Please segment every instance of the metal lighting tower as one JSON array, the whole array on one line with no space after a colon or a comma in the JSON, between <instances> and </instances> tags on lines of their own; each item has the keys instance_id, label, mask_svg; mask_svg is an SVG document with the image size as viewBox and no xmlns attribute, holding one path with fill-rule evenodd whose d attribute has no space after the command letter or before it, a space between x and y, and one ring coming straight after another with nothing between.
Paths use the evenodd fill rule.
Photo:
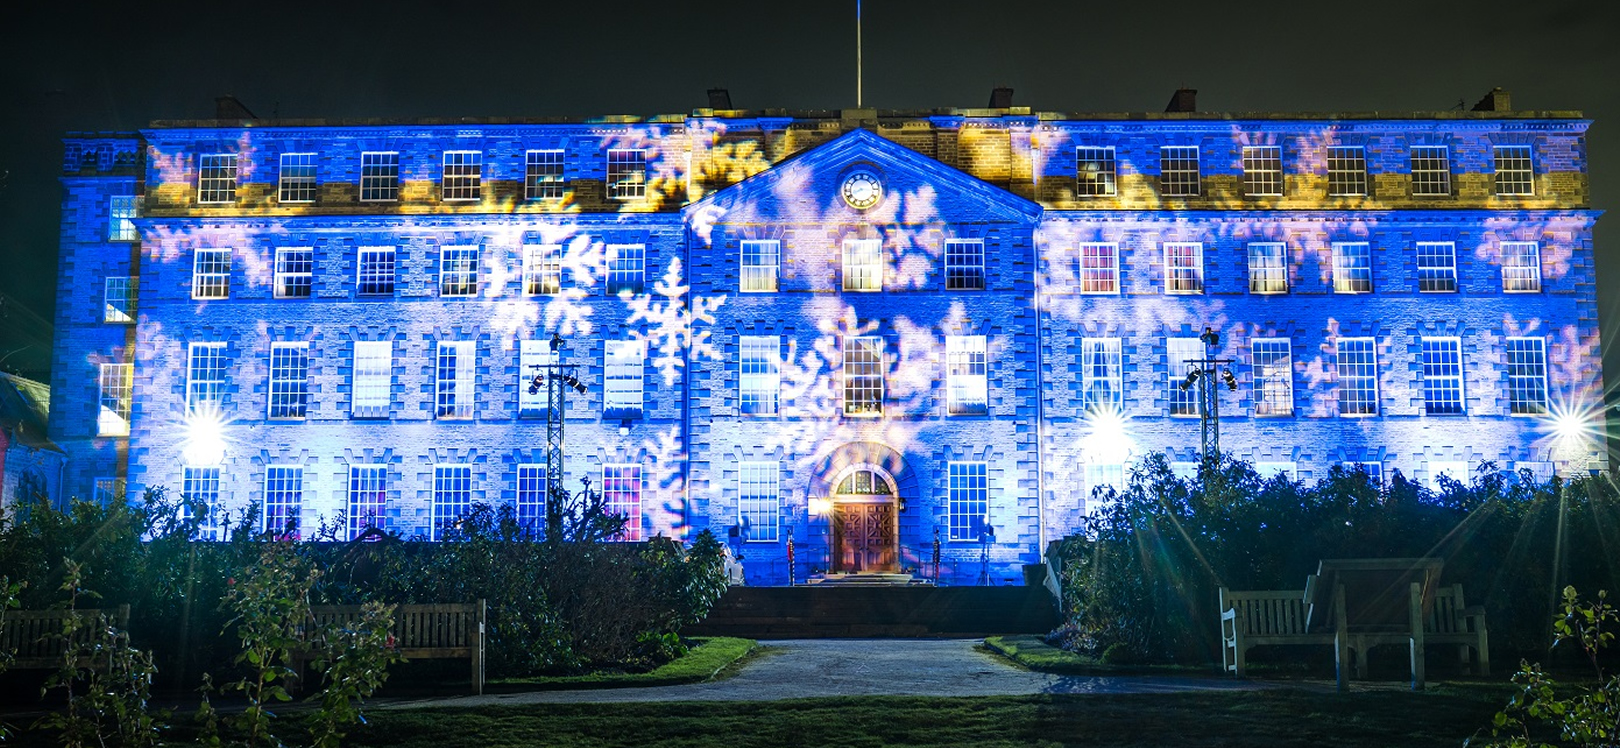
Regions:
<instances>
[{"instance_id":1,"label":"metal lighting tower","mask_svg":"<svg viewBox=\"0 0 1620 748\"><path fill-rule=\"evenodd\" d=\"M563 341L556 332L549 343L552 355L550 363L531 365L537 371L529 386L529 394L537 394L543 385L547 390L545 456L547 485L546 508L546 537L560 539L564 506L567 502L567 493L563 483L563 454L565 419L565 396L569 387L584 395L587 389L576 377L577 365L562 364Z\"/></svg>"},{"instance_id":2,"label":"metal lighting tower","mask_svg":"<svg viewBox=\"0 0 1620 748\"><path fill-rule=\"evenodd\" d=\"M1205 358L1185 362L1192 365L1185 380L1178 385L1183 392L1194 386L1198 386L1198 403L1200 420L1201 460L1207 462L1211 457L1219 455L1219 384L1223 383L1232 391L1237 390L1237 383L1230 366L1236 360L1214 358L1214 352L1220 342L1220 335L1207 326L1198 339L1205 345ZM1216 383L1217 374L1221 381Z\"/></svg>"}]
</instances>

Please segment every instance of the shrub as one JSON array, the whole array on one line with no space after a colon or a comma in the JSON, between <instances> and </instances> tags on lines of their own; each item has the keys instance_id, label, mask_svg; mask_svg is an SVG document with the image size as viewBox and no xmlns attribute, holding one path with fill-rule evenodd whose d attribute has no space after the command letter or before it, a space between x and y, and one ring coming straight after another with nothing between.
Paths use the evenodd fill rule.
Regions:
<instances>
[{"instance_id":1,"label":"shrub","mask_svg":"<svg viewBox=\"0 0 1620 748\"><path fill-rule=\"evenodd\" d=\"M1612 746L1620 736L1620 674L1606 674L1600 662L1600 653L1614 641L1613 629L1620 624L1620 613L1606 601L1606 591L1599 591L1596 602L1582 605L1573 586L1563 589L1562 615L1554 620L1555 647L1573 641L1593 670L1593 685L1582 685L1566 696L1567 689L1545 672L1540 664L1523 663L1512 679L1518 689L1505 709L1494 716L1490 741L1475 744L1478 734L1466 744L1486 748L1551 748L1551 744L1532 738L1532 726L1543 727L1558 734L1566 744L1576 746Z\"/></svg>"}]
</instances>

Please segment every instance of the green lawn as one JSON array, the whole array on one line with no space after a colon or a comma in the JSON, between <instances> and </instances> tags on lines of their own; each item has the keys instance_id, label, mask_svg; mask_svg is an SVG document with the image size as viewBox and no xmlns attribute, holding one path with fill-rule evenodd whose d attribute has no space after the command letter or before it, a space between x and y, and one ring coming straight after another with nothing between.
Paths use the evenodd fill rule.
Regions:
<instances>
[{"instance_id":1,"label":"green lawn","mask_svg":"<svg viewBox=\"0 0 1620 748\"><path fill-rule=\"evenodd\" d=\"M1040 637L1032 635L989 636L985 641L985 648L1031 670L1069 675L1095 675L1156 673L1163 674L1208 674L1212 668L1174 665L1119 665L1107 664L1097 659L1051 646L1042 641Z\"/></svg>"},{"instance_id":2,"label":"green lawn","mask_svg":"<svg viewBox=\"0 0 1620 748\"><path fill-rule=\"evenodd\" d=\"M702 682L735 665L758 647L754 640L726 637L700 638L687 654L652 671L644 673L593 673L583 675L503 679L489 682L488 690L498 692L600 688L664 686Z\"/></svg>"}]
</instances>

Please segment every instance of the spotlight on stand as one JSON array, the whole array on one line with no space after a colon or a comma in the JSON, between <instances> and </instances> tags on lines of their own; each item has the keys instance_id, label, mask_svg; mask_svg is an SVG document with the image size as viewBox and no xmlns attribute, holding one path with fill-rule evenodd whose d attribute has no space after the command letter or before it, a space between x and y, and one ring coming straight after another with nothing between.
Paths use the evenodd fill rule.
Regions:
<instances>
[{"instance_id":1,"label":"spotlight on stand","mask_svg":"<svg viewBox=\"0 0 1620 748\"><path fill-rule=\"evenodd\" d=\"M630 433L632 423L630 419L626 418L621 421L618 428L619 435L622 437L628 437Z\"/></svg>"},{"instance_id":2,"label":"spotlight on stand","mask_svg":"<svg viewBox=\"0 0 1620 748\"><path fill-rule=\"evenodd\" d=\"M1228 387L1230 391L1237 391L1237 382L1233 373L1230 369L1222 369L1222 377L1223 381Z\"/></svg>"}]
</instances>

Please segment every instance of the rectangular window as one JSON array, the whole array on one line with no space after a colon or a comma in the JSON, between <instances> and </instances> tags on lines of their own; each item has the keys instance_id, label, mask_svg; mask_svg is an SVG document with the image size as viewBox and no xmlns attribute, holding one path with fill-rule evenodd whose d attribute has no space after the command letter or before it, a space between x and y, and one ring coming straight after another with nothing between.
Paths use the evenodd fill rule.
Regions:
<instances>
[{"instance_id":1,"label":"rectangular window","mask_svg":"<svg viewBox=\"0 0 1620 748\"><path fill-rule=\"evenodd\" d=\"M605 291L607 296L616 296L624 292L639 294L643 292L645 261L645 244L609 244L606 248L607 269Z\"/></svg>"},{"instance_id":2,"label":"rectangular window","mask_svg":"<svg viewBox=\"0 0 1620 748\"><path fill-rule=\"evenodd\" d=\"M949 541L978 541L988 518L988 482L986 462L954 462L948 462L948 509Z\"/></svg>"},{"instance_id":3,"label":"rectangular window","mask_svg":"<svg viewBox=\"0 0 1620 748\"><path fill-rule=\"evenodd\" d=\"M1327 160L1328 192L1329 196L1364 196L1368 195L1367 184L1367 168L1364 148L1360 146L1329 146Z\"/></svg>"},{"instance_id":4,"label":"rectangular window","mask_svg":"<svg viewBox=\"0 0 1620 748\"><path fill-rule=\"evenodd\" d=\"M638 199L645 196L646 186L646 174L645 151L638 149L608 149L607 154L607 183L608 197L612 199Z\"/></svg>"},{"instance_id":5,"label":"rectangular window","mask_svg":"<svg viewBox=\"0 0 1620 748\"><path fill-rule=\"evenodd\" d=\"M387 469L385 465L358 465L350 467L348 486L347 517L349 539L357 538L365 529L372 527L386 529L389 525L387 518Z\"/></svg>"},{"instance_id":6,"label":"rectangular window","mask_svg":"<svg viewBox=\"0 0 1620 748\"><path fill-rule=\"evenodd\" d=\"M1166 337L1167 363L1166 375L1168 387L1167 396L1170 415L1197 417L1199 413L1199 389L1196 385L1185 389L1181 387L1189 373L1201 365L1194 363L1205 358L1206 350L1200 338Z\"/></svg>"},{"instance_id":7,"label":"rectangular window","mask_svg":"<svg viewBox=\"0 0 1620 748\"><path fill-rule=\"evenodd\" d=\"M1426 462L1428 480L1427 485L1430 490L1436 492L1441 492L1446 490L1441 481L1442 477L1455 481L1466 486L1469 480L1469 464L1465 461L1431 461Z\"/></svg>"},{"instance_id":8,"label":"rectangular window","mask_svg":"<svg viewBox=\"0 0 1620 748\"><path fill-rule=\"evenodd\" d=\"M1381 483L1383 479L1382 462L1356 461L1345 461L1340 463L1348 473L1353 473L1357 471L1364 472L1370 480L1376 483Z\"/></svg>"},{"instance_id":9,"label":"rectangular window","mask_svg":"<svg viewBox=\"0 0 1620 748\"><path fill-rule=\"evenodd\" d=\"M1344 416L1375 416L1379 413L1378 398L1376 349L1374 338L1339 338L1336 344L1336 372L1338 383L1339 415Z\"/></svg>"},{"instance_id":10,"label":"rectangular window","mask_svg":"<svg viewBox=\"0 0 1620 748\"><path fill-rule=\"evenodd\" d=\"M1076 148L1077 195L1082 197L1097 196L1113 196L1117 194L1115 155L1115 147L1083 147Z\"/></svg>"},{"instance_id":11,"label":"rectangular window","mask_svg":"<svg viewBox=\"0 0 1620 748\"><path fill-rule=\"evenodd\" d=\"M1495 193L1500 196L1530 196L1534 194L1533 183L1533 170L1531 158L1531 147L1526 145L1498 146L1494 147Z\"/></svg>"},{"instance_id":12,"label":"rectangular window","mask_svg":"<svg viewBox=\"0 0 1620 748\"><path fill-rule=\"evenodd\" d=\"M1166 294L1199 294L1203 292L1203 283L1204 269L1201 243L1168 243L1164 243Z\"/></svg>"},{"instance_id":13,"label":"rectangular window","mask_svg":"<svg viewBox=\"0 0 1620 748\"><path fill-rule=\"evenodd\" d=\"M1197 480L1200 463L1191 461L1174 461L1169 464L1172 475L1183 481L1190 482Z\"/></svg>"},{"instance_id":14,"label":"rectangular window","mask_svg":"<svg viewBox=\"0 0 1620 748\"><path fill-rule=\"evenodd\" d=\"M554 295L561 292L561 245L523 245L523 259L524 287L526 295Z\"/></svg>"},{"instance_id":15,"label":"rectangular window","mask_svg":"<svg viewBox=\"0 0 1620 748\"><path fill-rule=\"evenodd\" d=\"M982 240L946 240L945 245L946 290L984 290L986 286L985 279L985 263L984 244Z\"/></svg>"},{"instance_id":16,"label":"rectangular window","mask_svg":"<svg viewBox=\"0 0 1620 748\"><path fill-rule=\"evenodd\" d=\"M1543 485L1552 480L1556 473L1554 463L1546 461L1516 461L1512 463L1513 472L1522 478L1523 472L1528 471L1533 485Z\"/></svg>"},{"instance_id":17,"label":"rectangular window","mask_svg":"<svg viewBox=\"0 0 1620 748\"><path fill-rule=\"evenodd\" d=\"M351 414L353 418L386 418L390 415L392 375L392 341L355 341L352 381L353 399Z\"/></svg>"},{"instance_id":18,"label":"rectangular window","mask_svg":"<svg viewBox=\"0 0 1620 748\"><path fill-rule=\"evenodd\" d=\"M198 203L203 204L227 204L235 202L238 176L238 159L235 153L209 154L199 156Z\"/></svg>"},{"instance_id":19,"label":"rectangular window","mask_svg":"<svg viewBox=\"0 0 1620 748\"><path fill-rule=\"evenodd\" d=\"M218 404L222 401L226 385L226 362L225 358L226 344L222 342L190 343L188 353L187 408L193 412L206 403Z\"/></svg>"},{"instance_id":20,"label":"rectangular window","mask_svg":"<svg viewBox=\"0 0 1620 748\"><path fill-rule=\"evenodd\" d=\"M279 539L299 539L299 535L303 474L302 466L267 466L265 480L262 527L264 531Z\"/></svg>"},{"instance_id":21,"label":"rectangular window","mask_svg":"<svg viewBox=\"0 0 1620 748\"><path fill-rule=\"evenodd\" d=\"M1254 389L1254 412L1256 416L1286 416L1292 414L1293 408L1291 341L1287 338L1255 338L1251 342Z\"/></svg>"},{"instance_id":22,"label":"rectangular window","mask_svg":"<svg viewBox=\"0 0 1620 748\"><path fill-rule=\"evenodd\" d=\"M198 539L206 541L222 541L230 524L220 500L220 468L216 466L187 466L183 468L182 485L182 496L188 504L198 507L204 515L198 530ZM181 513L189 519L191 507L187 506Z\"/></svg>"},{"instance_id":23,"label":"rectangular window","mask_svg":"<svg viewBox=\"0 0 1620 748\"><path fill-rule=\"evenodd\" d=\"M395 247L359 247L357 254L357 294L361 296L393 296L395 288Z\"/></svg>"},{"instance_id":24,"label":"rectangular window","mask_svg":"<svg viewBox=\"0 0 1620 748\"><path fill-rule=\"evenodd\" d=\"M307 415L308 389L308 348L306 343L273 343L271 349L268 418L273 419L304 419Z\"/></svg>"},{"instance_id":25,"label":"rectangular window","mask_svg":"<svg viewBox=\"0 0 1620 748\"><path fill-rule=\"evenodd\" d=\"M1541 267L1538 242L1501 242L1501 262L1503 278L1503 291L1510 293L1535 293L1541 291Z\"/></svg>"},{"instance_id":26,"label":"rectangular window","mask_svg":"<svg viewBox=\"0 0 1620 748\"><path fill-rule=\"evenodd\" d=\"M468 419L473 418L475 357L473 341L441 341L437 344L436 359L436 419Z\"/></svg>"},{"instance_id":27,"label":"rectangular window","mask_svg":"<svg viewBox=\"0 0 1620 748\"><path fill-rule=\"evenodd\" d=\"M523 530L523 535L529 538L537 538L543 534L546 522L547 479L546 466L541 464L519 464L517 470L517 488L515 508L515 520Z\"/></svg>"},{"instance_id":28,"label":"rectangular window","mask_svg":"<svg viewBox=\"0 0 1620 748\"><path fill-rule=\"evenodd\" d=\"M120 276L105 278L103 321L109 323L133 323L135 319L137 291L137 278L129 276Z\"/></svg>"},{"instance_id":29,"label":"rectangular window","mask_svg":"<svg viewBox=\"0 0 1620 748\"><path fill-rule=\"evenodd\" d=\"M1200 194L1201 183L1199 147L1194 146L1162 146L1160 150L1161 170L1160 184L1163 195L1173 197L1196 196Z\"/></svg>"},{"instance_id":30,"label":"rectangular window","mask_svg":"<svg viewBox=\"0 0 1620 748\"><path fill-rule=\"evenodd\" d=\"M1423 337L1421 341L1423 364L1423 381L1425 412L1432 415L1459 414L1464 413L1460 338L1435 338Z\"/></svg>"},{"instance_id":31,"label":"rectangular window","mask_svg":"<svg viewBox=\"0 0 1620 748\"><path fill-rule=\"evenodd\" d=\"M1453 242L1416 242L1416 248L1418 279L1420 292L1453 292L1457 291L1455 247Z\"/></svg>"},{"instance_id":32,"label":"rectangular window","mask_svg":"<svg viewBox=\"0 0 1620 748\"><path fill-rule=\"evenodd\" d=\"M476 246L446 246L441 248L441 258L439 292L441 297L454 297L475 296L478 291L478 267L480 248Z\"/></svg>"},{"instance_id":33,"label":"rectangular window","mask_svg":"<svg viewBox=\"0 0 1620 748\"><path fill-rule=\"evenodd\" d=\"M639 415L643 407L646 342L641 340L605 341L605 375L604 410L629 415Z\"/></svg>"},{"instance_id":34,"label":"rectangular window","mask_svg":"<svg viewBox=\"0 0 1620 748\"><path fill-rule=\"evenodd\" d=\"M1281 150L1279 146L1245 146L1242 151L1245 193L1249 196L1281 196L1283 191L1283 175L1281 157Z\"/></svg>"},{"instance_id":35,"label":"rectangular window","mask_svg":"<svg viewBox=\"0 0 1620 748\"><path fill-rule=\"evenodd\" d=\"M139 235L133 219L138 217L139 197L132 196L114 196L110 198L108 231L108 241L139 241Z\"/></svg>"},{"instance_id":36,"label":"rectangular window","mask_svg":"<svg viewBox=\"0 0 1620 748\"><path fill-rule=\"evenodd\" d=\"M602 496L608 515L622 516L626 519L623 531L614 539L634 542L642 540L642 511L641 498L642 486L640 465L613 464L603 466Z\"/></svg>"},{"instance_id":37,"label":"rectangular window","mask_svg":"<svg viewBox=\"0 0 1620 748\"><path fill-rule=\"evenodd\" d=\"M1118 252L1116 243L1083 243L1078 245L1080 265L1080 293L1085 294L1119 294Z\"/></svg>"},{"instance_id":38,"label":"rectangular window","mask_svg":"<svg viewBox=\"0 0 1620 748\"><path fill-rule=\"evenodd\" d=\"M1280 474L1287 480L1295 483L1298 479L1297 464L1292 461L1256 461L1254 465L1254 470L1261 480L1268 482Z\"/></svg>"},{"instance_id":39,"label":"rectangular window","mask_svg":"<svg viewBox=\"0 0 1620 748\"><path fill-rule=\"evenodd\" d=\"M548 340L519 340L519 367L517 387L518 391L519 418L545 418L548 396L547 367L556 362L557 356L551 349ZM538 386L533 386L538 378Z\"/></svg>"},{"instance_id":40,"label":"rectangular window","mask_svg":"<svg viewBox=\"0 0 1620 748\"><path fill-rule=\"evenodd\" d=\"M742 462L739 466L739 519L744 540L754 542L776 542L778 538L778 525L781 512L779 487L780 475L780 464L773 462Z\"/></svg>"},{"instance_id":41,"label":"rectangular window","mask_svg":"<svg viewBox=\"0 0 1620 748\"><path fill-rule=\"evenodd\" d=\"M1416 196L1442 196L1451 194L1449 152L1447 146L1414 146L1410 149L1412 194Z\"/></svg>"},{"instance_id":42,"label":"rectangular window","mask_svg":"<svg viewBox=\"0 0 1620 748\"><path fill-rule=\"evenodd\" d=\"M398 152L362 152L361 157L360 200L366 202L389 202L398 200L400 187L399 156Z\"/></svg>"},{"instance_id":43,"label":"rectangular window","mask_svg":"<svg viewBox=\"0 0 1620 748\"><path fill-rule=\"evenodd\" d=\"M124 479L113 477L95 478L94 491L94 501L101 506L108 506L126 501L127 494L126 483Z\"/></svg>"},{"instance_id":44,"label":"rectangular window","mask_svg":"<svg viewBox=\"0 0 1620 748\"><path fill-rule=\"evenodd\" d=\"M1332 246L1334 293L1372 293L1372 272L1370 252L1370 243L1334 243Z\"/></svg>"},{"instance_id":45,"label":"rectangular window","mask_svg":"<svg viewBox=\"0 0 1620 748\"><path fill-rule=\"evenodd\" d=\"M313 203L317 196L317 153L286 153L280 155L278 193L278 203Z\"/></svg>"},{"instance_id":46,"label":"rectangular window","mask_svg":"<svg viewBox=\"0 0 1620 748\"><path fill-rule=\"evenodd\" d=\"M192 299L224 299L229 297L229 282L231 262L231 250L227 248L199 248L194 251L194 263L192 277Z\"/></svg>"},{"instance_id":47,"label":"rectangular window","mask_svg":"<svg viewBox=\"0 0 1620 748\"><path fill-rule=\"evenodd\" d=\"M1088 509L1100 506L1093 503L1092 490L1112 488L1121 492L1127 487L1125 465L1121 463L1087 463L1085 467L1086 495L1086 502Z\"/></svg>"},{"instance_id":48,"label":"rectangular window","mask_svg":"<svg viewBox=\"0 0 1620 748\"><path fill-rule=\"evenodd\" d=\"M133 364L121 363L100 363L99 380L100 393L97 435L102 436L128 436L132 404Z\"/></svg>"},{"instance_id":49,"label":"rectangular window","mask_svg":"<svg viewBox=\"0 0 1620 748\"><path fill-rule=\"evenodd\" d=\"M445 151L443 155L442 179L441 183L442 197L443 201L475 201L481 199L482 151Z\"/></svg>"},{"instance_id":50,"label":"rectangular window","mask_svg":"<svg viewBox=\"0 0 1620 748\"><path fill-rule=\"evenodd\" d=\"M471 465L437 465L434 470L434 488L432 504L432 539L441 540L454 533L460 522L471 509L471 484L472 476Z\"/></svg>"},{"instance_id":51,"label":"rectangular window","mask_svg":"<svg viewBox=\"0 0 1620 748\"><path fill-rule=\"evenodd\" d=\"M982 415L987 413L987 336L953 336L946 336L947 403L949 415Z\"/></svg>"},{"instance_id":52,"label":"rectangular window","mask_svg":"<svg viewBox=\"0 0 1620 748\"><path fill-rule=\"evenodd\" d=\"M1254 294L1273 294L1286 293L1288 289L1288 277L1286 244L1278 242L1255 242L1248 244L1249 291Z\"/></svg>"},{"instance_id":53,"label":"rectangular window","mask_svg":"<svg viewBox=\"0 0 1620 748\"><path fill-rule=\"evenodd\" d=\"M276 298L310 298L312 289L313 259L313 248L278 248L275 255L274 278L274 294Z\"/></svg>"},{"instance_id":54,"label":"rectangular window","mask_svg":"<svg viewBox=\"0 0 1620 748\"><path fill-rule=\"evenodd\" d=\"M1084 338L1080 340L1082 379L1085 407L1089 410L1119 410L1122 406L1123 384L1122 351L1120 338Z\"/></svg>"},{"instance_id":55,"label":"rectangular window","mask_svg":"<svg viewBox=\"0 0 1620 748\"><path fill-rule=\"evenodd\" d=\"M844 338L842 351L843 397L843 410L845 415L864 416L881 415L883 410L884 378L883 341L881 337L871 336L860 337L849 336Z\"/></svg>"},{"instance_id":56,"label":"rectangular window","mask_svg":"<svg viewBox=\"0 0 1620 748\"><path fill-rule=\"evenodd\" d=\"M741 242L740 291L745 292L773 292L778 290L780 257L780 242L776 240L746 240Z\"/></svg>"},{"instance_id":57,"label":"rectangular window","mask_svg":"<svg viewBox=\"0 0 1620 748\"><path fill-rule=\"evenodd\" d=\"M882 241L878 239L846 239L843 244L843 289L847 291L882 291Z\"/></svg>"},{"instance_id":58,"label":"rectangular window","mask_svg":"<svg viewBox=\"0 0 1620 748\"><path fill-rule=\"evenodd\" d=\"M1506 342L1506 363L1510 401L1510 412L1515 415L1540 415L1548 412L1547 366L1544 339L1528 337L1507 337Z\"/></svg>"},{"instance_id":59,"label":"rectangular window","mask_svg":"<svg viewBox=\"0 0 1620 748\"><path fill-rule=\"evenodd\" d=\"M526 168L525 177L525 197L530 200L563 198L564 194L564 152L560 150L528 150L525 155Z\"/></svg>"},{"instance_id":60,"label":"rectangular window","mask_svg":"<svg viewBox=\"0 0 1620 748\"><path fill-rule=\"evenodd\" d=\"M739 391L740 409L743 414L756 415L776 415L779 407L781 336L741 336L739 340Z\"/></svg>"}]
</instances>

